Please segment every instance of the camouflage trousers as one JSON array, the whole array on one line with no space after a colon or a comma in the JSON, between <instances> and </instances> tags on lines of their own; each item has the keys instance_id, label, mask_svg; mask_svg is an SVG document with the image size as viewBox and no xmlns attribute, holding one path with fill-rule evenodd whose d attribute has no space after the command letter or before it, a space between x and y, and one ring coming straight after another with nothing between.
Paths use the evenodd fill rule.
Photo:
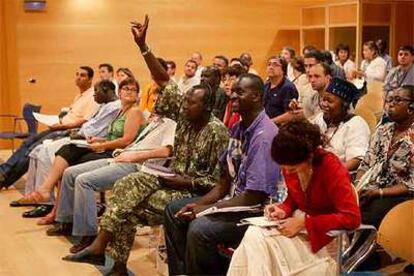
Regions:
<instances>
[{"instance_id":1,"label":"camouflage trousers","mask_svg":"<svg viewBox=\"0 0 414 276\"><path fill-rule=\"evenodd\" d=\"M186 197L192 197L192 194L186 190L176 190L162 187L157 177L143 172L129 174L129 175L117 181L113 188L111 197L108 200L107 209L103 216L100 224L101 228L113 234L113 238L107 249L108 253L113 257L115 261L126 263L128 259L134 240L136 232L137 225L152 225L161 224L165 207L169 202Z\"/></svg>"}]
</instances>

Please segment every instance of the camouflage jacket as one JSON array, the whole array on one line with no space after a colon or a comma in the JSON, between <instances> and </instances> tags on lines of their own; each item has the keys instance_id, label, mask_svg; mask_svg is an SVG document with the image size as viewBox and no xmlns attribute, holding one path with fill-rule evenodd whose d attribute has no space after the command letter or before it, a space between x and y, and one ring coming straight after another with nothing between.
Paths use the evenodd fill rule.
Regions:
<instances>
[{"instance_id":1,"label":"camouflage jacket","mask_svg":"<svg viewBox=\"0 0 414 276\"><path fill-rule=\"evenodd\" d=\"M228 131L224 124L213 115L211 115L209 122L203 129L197 133L190 122L181 117L178 123L175 137L174 154L175 158L169 167L176 173L195 178L194 182L196 188L193 192L196 194L203 194L214 186L218 182L220 171L218 161L222 152L226 149L229 139Z\"/></svg>"},{"instance_id":2,"label":"camouflage jacket","mask_svg":"<svg viewBox=\"0 0 414 276\"><path fill-rule=\"evenodd\" d=\"M161 88L154 107L154 110L158 115L167 117L175 121L177 121L182 102L182 96L178 87L176 83L172 80L170 80L165 87Z\"/></svg>"}]
</instances>

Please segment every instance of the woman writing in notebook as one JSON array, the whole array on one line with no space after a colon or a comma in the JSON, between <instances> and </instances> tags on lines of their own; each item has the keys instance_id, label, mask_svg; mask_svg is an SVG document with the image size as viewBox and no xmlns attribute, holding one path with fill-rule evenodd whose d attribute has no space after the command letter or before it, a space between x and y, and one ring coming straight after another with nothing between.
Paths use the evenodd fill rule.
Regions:
<instances>
[{"instance_id":1,"label":"woman writing in notebook","mask_svg":"<svg viewBox=\"0 0 414 276\"><path fill-rule=\"evenodd\" d=\"M329 254L326 247L333 239L327 235L328 231L335 229L346 229L351 230L358 227L361 219L356 197L351 186L350 178L347 170L336 155L322 149L323 141L319 128L305 120L291 122L281 127L278 134L273 141L271 153L273 159L281 166L288 190L288 198L281 204L271 204L265 208L265 215L268 219L278 221L279 225L277 229L273 229L270 236L267 230L254 226L249 227L240 245L234 253L228 275L286 275L301 272L305 275L313 275L317 273L328 275L335 273L336 265L335 260Z\"/></svg>"}]
</instances>

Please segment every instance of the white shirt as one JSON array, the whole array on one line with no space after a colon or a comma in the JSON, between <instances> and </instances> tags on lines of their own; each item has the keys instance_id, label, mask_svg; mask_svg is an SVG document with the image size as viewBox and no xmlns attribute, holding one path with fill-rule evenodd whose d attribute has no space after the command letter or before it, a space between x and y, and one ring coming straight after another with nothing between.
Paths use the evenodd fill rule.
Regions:
<instances>
[{"instance_id":1,"label":"white shirt","mask_svg":"<svg viewBox=\"0 0 414 276\"><path fill-rule=\"evenodd\" d=\"M370 138L370 130L368 125L363 118L359 116L355 116L346 122L342 122L338 127L328 128L326 123L323 118L323 113L320 113L314 118L312 122L320 127L322 133L326 135L329 142L327 149L336 154L341 161L346 162L354 158L362 158L368 150Z\"/></svg>"},{"instance_id":2,"label":"white shirt","mask_svg":"<svg viewBox=\"0 0 414 276\"><path fill-rule=\"evenodd\" d=\"M195 75L193 77L189 78L184 75L179 80L177 84L182 94L182 95L186 94L188 90L192 88L194 86L200 84L200 78Z\"/></svg>"},{"instance_id":3,"label":"white shirt","mask_svg":"<svg viewBox=\"0 0 414 276\"><path fill-rule=\"evenodd\" d=\"M201 74L202 72L205 68L204 66L200 65L199 65L196 71L195 76L199 78L201 78Z\"/></svg>"},{"instance_id":4,"label":"white shirt","mask_svg":"<svg viewBox=\"0 0 414 276\"><path fill-rule=\"evenodd\" d=\"M354 71L356 69L356 65L355 64L352 60L348 59L347 59L345 63L342 65L340 61L338 60L334 63L338 66L344 69L346 76L350 73L348 72Z\"/></svg>"},{"instance_id":5,"label":"white shirt","mask_svg":"<svg viewBox=\"0 0 414 276\"><path fill-rule=\"evenodd\" d=\"M361 64L361 70L365 72L367 81L371 81L375 80L380 81L384 81L386 74L386 63L383 58L382 58L378 56L370 62L366 61L368 60L363 60Z\"/></svg>"}]
</instances>

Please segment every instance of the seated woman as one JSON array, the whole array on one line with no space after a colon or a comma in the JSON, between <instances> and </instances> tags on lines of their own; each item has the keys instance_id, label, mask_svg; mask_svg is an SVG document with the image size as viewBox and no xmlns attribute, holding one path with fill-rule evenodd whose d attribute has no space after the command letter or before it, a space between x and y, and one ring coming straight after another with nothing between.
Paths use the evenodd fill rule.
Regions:
<instances>
[{"instance_id":1,"label":"seated woman","mask_svg":"<svg viewBox=\"0 0 414 276\"><path fill-rule=\"evenodd\" d=\"M356 68L355 64L350 58L350 49L348 45L341 43L337 45L336 50L335 52L338 59L335 63L338 66L344 69L346 75L348 79L348 77Z\"/></svg>"},{"instance_id":2,"label":"seated woman","mask_svg":"<svg viewBox=\"0 0 414 276\"><path fill-rule=\"evenodd\" d=\"M360 78L364 79L368 82L374 81L384 81L386 74L386 63L383 58L379 56L379 51L377 46L374 41L368 41L363 44L363 55L364 59L361 63L360 70L355 70L351 72L349 76L351 79Z\"/></svg>"},{"instance_id":3,"label":"seated woman","mask_svg":"<svg viewBox=\"0 0 414 276\"><path fill-rule=\"evenodd\" d=\"M31 193L22 199L26 204L31 203L36 203L47 202L51 196L53 188L61 178L65 169L73 165L93 160L111 157L113 149L123 148L133 142L144 122L143 114L138 110L137 103L139 89L139 85L135 79L129 78L120 83L120 92L121 108L118 115L109 126L108 133L106 139L95 137L87 137L88 147L80 147L73 144L69 144L62 147L57 151L52 167L43 184L38 187L37 191Z\"/></svg>"},{"instance_id":4,"label":"seated woman","mask_svg":"<svg viewBox=\"0 0 414 276\"><path fill-rule=\"evenodd\" d=\"M254 226L249 227L240 245L234 253L227 275L292 275L296 274L305 275L335 275L336 264L334 259L329 255L326 247L333 239L326 234L329 230L340 229L352 230L360 226L360 214L355 193L352 188L348 172L339 159L334 154L322 149L323 139L318 127L304 120L290 122L280 128L278 135L274 138L271 153L273 159L281 166L288 190L288 198L281 204L271 204L265 208L265 216L270 220L279 221L279 226L270 230Z\"/></svg>"},{"instance_id":5,"label":"seated woman","mask_svg":"<svg viewBox=\"0 0 414 276\"><path fill-rule=\"evenodd\" d=\"M353 103L359 98L359 92L353 84L338 78L333 78L325 91L322 95L320 103L322 113L319 114L311 121L320 127L322 133L326 136L327 142L327 149L335 153L344 164L349 171L353 171L357 169L362 158L367 153L370 137L370 130L368 125L365 120L361 117L353 114Z\"/></svg>"},{"instance_id":6,"label":"seated woman","mask_svg":"<svg viewBox=\"0 0 414 276\"><path fill-rule=\"evenodd\" d=\"M383 218L393 207L402 202L413 198L414 186L414 86L408 85L400 88L389 93L386 100L388 108L388 114L392 122L387 123L378 127L371 142L369 149L357 172L356 181L357 188L360 190L360 205L363 223L379 227ZM364 269L374 269L378 268L378 259L373 256L367 260L363 266Z\"/></svg>"}]
</instances>

